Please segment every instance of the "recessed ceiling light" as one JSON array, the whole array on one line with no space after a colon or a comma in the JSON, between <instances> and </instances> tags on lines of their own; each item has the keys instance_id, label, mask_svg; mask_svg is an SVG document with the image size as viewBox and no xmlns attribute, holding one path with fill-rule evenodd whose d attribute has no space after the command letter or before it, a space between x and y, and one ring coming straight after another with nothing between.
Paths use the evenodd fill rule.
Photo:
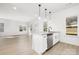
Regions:
<instances>
[{"instance_id":1,"label":"recessed ceiling light","mask_svg":"<svg viewBox=\"0 0 79 59\"><path fill-rule=\"evenodd\" d=\"M13 7L14 10L16 10L16 7Z\"/></svg>"},{"instance_id":2,"label":"recessed ceiling light","mask_svg":"<svg viewBox=\"0 0 79 59\"><path fill-rule=\"evenodd\" d=\"M39 15L38 19L40 20L41 18Z\"/></svg>"}]
</instances>

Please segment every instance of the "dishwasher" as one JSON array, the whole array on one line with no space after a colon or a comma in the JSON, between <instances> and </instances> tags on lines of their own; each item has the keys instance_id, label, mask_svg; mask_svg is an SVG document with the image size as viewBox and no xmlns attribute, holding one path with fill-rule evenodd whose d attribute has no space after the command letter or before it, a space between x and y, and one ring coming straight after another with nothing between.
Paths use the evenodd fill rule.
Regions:
<instances>
[{"instance_id":1,"label":"dishwasher","mask_svg":"<svg viewBox=\"0 0 79 59\"><path fill-rule=\"evenodd\" d=\"M47 34L47 49L51 48L53 45L53 34Z\"/></svg>"}]
</instances>

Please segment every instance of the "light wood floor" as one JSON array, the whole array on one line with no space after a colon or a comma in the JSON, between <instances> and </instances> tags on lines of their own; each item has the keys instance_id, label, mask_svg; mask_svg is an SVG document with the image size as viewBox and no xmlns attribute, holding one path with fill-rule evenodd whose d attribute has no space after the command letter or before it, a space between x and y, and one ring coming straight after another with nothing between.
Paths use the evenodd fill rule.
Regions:
<instances>
[{"instance_id":1,"label":"light wood floor","mask_svg":"<svg viewBox=\"0 0 79 59\"><path fill-rule=\"evenodd\" d=\"M12 38L0 38L0 55L39 55L34 51L32 49L32 44L31 46L32 41L31 43L31 37L26 36L28 35L22 35L24 36L19 36ZM59 43L57 44L53 47L44 53L43 55L78 55L79 53L79 47L67 44L63 43Z\"/></svg>"},{"instance_id":2,"label":"light wood floor","mask_svg":"<svg viewBox=\"0 0 79 59\"><path fill-rule=\"evenodd\" d=\"M36 52L32 50L31 40L30 37L26 36L28 35L22 35L24 36L20 36L13 38L4 38L0 39L0 54L3 55L36 55L37 53Z\"/></svg>"},{"instance_id":3,"label":"light wood floor","mask_svg":"<svg viewBox=\"0 0 79 59\"><path fill-rule=\"evenodd\" d=\"M47 52L43 54L45 55L78 55L79 53L79 47L77 46L72 45L60 42L58 43L50 49L47 51L45 51Z\"/></svg>"}]
</instances>

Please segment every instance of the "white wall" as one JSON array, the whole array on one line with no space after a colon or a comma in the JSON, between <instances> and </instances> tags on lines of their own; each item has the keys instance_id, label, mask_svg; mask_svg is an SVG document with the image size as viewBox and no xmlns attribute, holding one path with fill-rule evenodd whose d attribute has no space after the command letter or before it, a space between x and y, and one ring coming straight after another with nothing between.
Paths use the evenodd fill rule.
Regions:
<instances>
[{"instance_id":1,"label":"white wall","mask_svg":"<svg viewBox=\"0 0 79 59\"><path fill-rule=\"evenodd\" d=\"M0 32L0 36L10 35L14 35L25 34L28 32L26 31L24 31L20 32L19 29L19 25L26 26L26 30L27 28L27 26L25 22L16 21L4 19L5 18L0 18L0 23L4 23L4 32Z\"/></svg>"},{"instance_id":2,"label":"white wall","mask_svg":"<svg viewBox=\"0 0 79 59\"><path fill-rule=\"evenodd\" d=\"M60 31L61 35L59 36L61 36L60 41L71 44L76 45L78 45L79 47L79 6L77 6L63 10L60 12L59 12L53 16L52 21L53 25L54 23L55 25L54 24L55 28L54 30L57 29L55 30ZM70 36L66 35L66 17L70 17L68 16L77 16L78 18L78 25L77 23L78 27L78 36Z\"/></svg>"}]
</instances>

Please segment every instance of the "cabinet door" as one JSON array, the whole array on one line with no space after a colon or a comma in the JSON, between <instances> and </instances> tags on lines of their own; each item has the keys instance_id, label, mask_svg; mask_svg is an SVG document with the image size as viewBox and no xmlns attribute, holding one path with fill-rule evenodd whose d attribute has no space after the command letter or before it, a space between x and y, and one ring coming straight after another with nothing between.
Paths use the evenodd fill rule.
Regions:
<instances>
[{"instance_id":1,"label":"cabinet door","mask_svg":"<svg viewBox=\"0 0 79 59\"><path fill-rule=\"evenodd\" d=\"M59 33L54 33L53 36L53 45L57 43L59 40Z\"/></svg>"},{"instance_id":2,"label":"cabinet door","mask_svg":"<svg viewBox=\"0 0 79 59\"><path fill-rule=\"evenodd\" d=\"M43 40L42 38L43 42L43 46L42 44L43 47L43 51L45 51L47 48L47 35L43 35Z\"/></svg>"}]
</instances>

